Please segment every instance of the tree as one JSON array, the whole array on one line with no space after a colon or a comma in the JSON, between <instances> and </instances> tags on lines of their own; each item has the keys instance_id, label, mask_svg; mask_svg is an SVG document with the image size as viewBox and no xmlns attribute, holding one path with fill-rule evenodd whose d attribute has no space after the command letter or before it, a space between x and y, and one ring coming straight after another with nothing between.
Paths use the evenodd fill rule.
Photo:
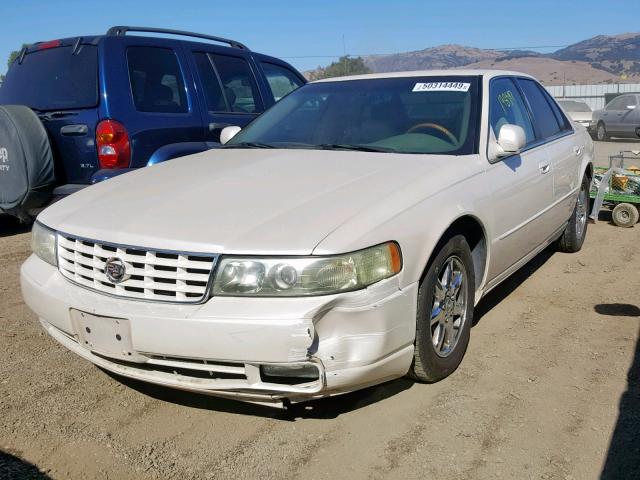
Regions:
<instances>
[{"instance_id":1,"label":"tree","mask_svg":"<svg viewBox=\"0 0 640 480\"><path fill-rule=\"evenodd\" d=\"M365 65L364 60L360 57L355 57L343 56L336 62L332 63L326 67L319 67L315 70L309 73L309 80L317 80L325 78L371 73L371 70Z\"/></svg>"},{"instance_id":2,"label":"tree","mask_svg":"<svg viewBox=\"0 0 640 480\"><path fill-rule=\"evenodd\" d=\"M23 49L29 45L27 44L22 44L22 46L19 50L15 50L11 52L10 52L7 63L7 69L10 68L15 59L19 56L22 50ZM0 75L0 84L2 83L4 79L4 75Z\"/></svg>"}]
</instances>

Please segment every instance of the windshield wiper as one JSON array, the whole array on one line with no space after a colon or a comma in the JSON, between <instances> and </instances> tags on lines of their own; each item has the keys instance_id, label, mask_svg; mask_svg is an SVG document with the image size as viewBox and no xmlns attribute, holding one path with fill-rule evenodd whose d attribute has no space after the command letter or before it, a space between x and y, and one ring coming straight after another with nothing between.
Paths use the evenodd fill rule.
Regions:
<instances>
[{"instance_id":1,"label":"windshield wiper","mask_svg":"<svg viewBox=\"0 0 640 480\"><path fill-rule=\"evenodd\" d=\"M240 143L224 145L222 148L266 148L264 149L271 148L276 148L276 147L270 144L259 142L240 142Z\"/></svg>"},{"instance_id":2,"label":"windshield wiper","mask_svg":"<svg viewBox=\"0 0 640 480\"><path fill-rule=\"evenodd\" d=\"M348 144L320 144L315 147L328 150L346 150L366 152L396 153L397 153L397 150L389 147L375 146L368 145Z\"/></svg>"}]
</instances>

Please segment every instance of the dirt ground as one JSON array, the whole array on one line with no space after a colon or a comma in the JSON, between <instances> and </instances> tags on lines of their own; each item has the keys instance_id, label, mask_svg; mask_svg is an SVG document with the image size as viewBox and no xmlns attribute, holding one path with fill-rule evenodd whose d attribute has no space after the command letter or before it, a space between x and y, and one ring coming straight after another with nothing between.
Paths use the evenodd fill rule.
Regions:
<instances>
[{"instance_id":1,"label":"dirt ground","mask_svg":"<svg viewBox=\"0 0 640 480\"><path fill-rule=\"evenodd\" d=\"M0 217L0 478L93 478L110 479L269 478L538 479L640 479L640 225L626 230L609 224L605 214L600 222L590 227L583 251L574 255L544 252L484 300L478 307L469 350L459 370L439 384L424 385L401 379L370 389L281 411L159 388L113 377L64 349L47 336L22 301L18 281L19 266L29 254L29 233L6 217ZM619 149L615 143L598 147Z\"/></svg>"}]
</instances>

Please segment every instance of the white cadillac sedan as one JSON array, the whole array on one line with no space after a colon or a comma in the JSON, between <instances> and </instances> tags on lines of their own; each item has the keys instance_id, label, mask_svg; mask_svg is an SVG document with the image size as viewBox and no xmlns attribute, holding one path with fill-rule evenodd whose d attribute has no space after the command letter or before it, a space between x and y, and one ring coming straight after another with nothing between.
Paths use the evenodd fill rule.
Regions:
<instances>
[{"instance_id":1,"label":"white cadillac sedan","mask_svg":"<svg viewBox=\"0 0 640 480\"><path fill-rule=\"evenodd\" d=\"M382 74L332 79L308 84L287 96L243 130L228 126L221 137L227 144L217 149L144 169L92 186L45 209L33 229L33 254L21 267L22 295L49 334L68 349L104 369L120 375L180 389L268 404L300 401L347 392L407 375L421 382L437 382L455 371L467 350L475 306L482 297L551 243L564 252L579 251L585 238L593 146L586 129L570 121L541 85L529 76L513 72L465 70Z\"/></svg>"}]
</instances>

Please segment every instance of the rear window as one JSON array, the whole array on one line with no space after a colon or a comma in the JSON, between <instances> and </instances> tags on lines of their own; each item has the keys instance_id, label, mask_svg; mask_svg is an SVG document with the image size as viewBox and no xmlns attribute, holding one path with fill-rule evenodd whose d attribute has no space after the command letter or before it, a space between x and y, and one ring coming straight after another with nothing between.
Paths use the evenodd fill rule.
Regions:
<instances>
[{"instance_id":1,"label":"rear window","mask_svg":"<svg viewBox=\"0 0 640 480\"><path fill-rule=\"evenodd\" d=\"M546 139L559 133L562 129L550 105L546 99L544 94L534 81L523 79L519 79L518 81L523 90L531 108L534 117L534 121L539 130L541 139Z\"/></svg>"},{"instance_id":2,"label":"rear window","mask_svg":"<svg viewBox=\"0 0 640 480\"><path fill-rule=\"evenodd\" d=\"M72 54L72 45L31 52L25 55L22 63L14 62L8 72L0 90L0 104L22 104L38 110L74 109L95 107L98 103L98 62L97 47L92 45L83 45L76 54Z\"/></svg>"}]
</instances>

